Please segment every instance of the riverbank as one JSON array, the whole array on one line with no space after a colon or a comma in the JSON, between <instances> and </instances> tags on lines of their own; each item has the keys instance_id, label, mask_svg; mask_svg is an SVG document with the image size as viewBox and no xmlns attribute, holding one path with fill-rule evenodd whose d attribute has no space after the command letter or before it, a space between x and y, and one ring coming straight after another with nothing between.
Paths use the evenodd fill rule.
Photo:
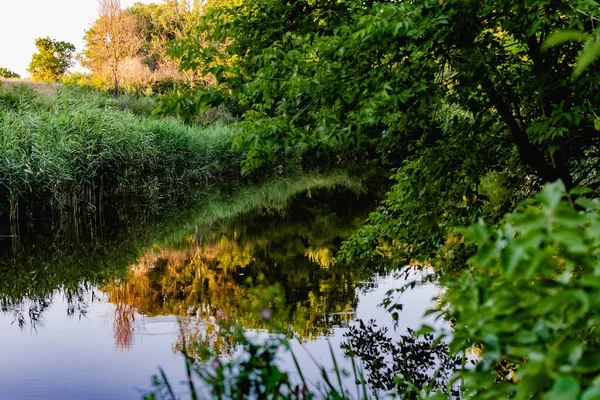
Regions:
<instances>
[{"instance_id":1,"label":"riverbank","mask_svg":"<svg viewBox=\"0 0 600 400\"><path fill-rule=\"evenodd\" d=\"M240 166L245 154L240 150L232 150L233 125L217 122L203 126L188 126L173 118L158 118L137 114L119 106L120 102L101 93L79 89L59 88L55 96L41 95L28 86L18 86L0 88L0 152L4 155L0 159L0 234L18 236L20 227L27 225L51 224L67 220L84 225L99 226L106 208L114 208L156 213L182 201L189 202L217 192L228 193L240 187L257 185L274 176L291 176L303 173L302 156L297 152L273 166L264 168L251 174L244 174Z\"/></svg>"},{"instance_id":2,"label":"riverbank","mask_svg":"<svg viewBox=\"0 0 600 400\"><path fill-rule=\"evenodd\" d=\"M188 127L176 121L141 117L106 107L100 96L71 90L60 91L55 97L43 97L24 85L9 89L0 89L0 152L4 155L0 160L0 204L2 208L2 225L9 223L14 226L24 219L35 219L43 217L76 219L87 216L93 219L107 206L132 201L137 208L151 208L186 195L192 188L198 193L208 191L215 181L234 183L241 179L239 165L243 154L230 151L233 132L229 127L217 124L203 129Z\"/></svg>"}]
</instances>

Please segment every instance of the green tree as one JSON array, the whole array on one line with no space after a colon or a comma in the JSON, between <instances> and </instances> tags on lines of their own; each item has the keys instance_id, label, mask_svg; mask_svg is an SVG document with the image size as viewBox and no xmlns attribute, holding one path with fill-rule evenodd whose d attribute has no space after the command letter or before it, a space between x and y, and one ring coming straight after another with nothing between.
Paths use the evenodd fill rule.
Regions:
<instances>
[{"instance_id":1,"label":"green tree","mask_svg":"<svg viewBox=\"0 0 600 400\"><path fill-rule=\"evenodd\" d=\"M249 149L245 166L251 169L280 157L287 148L298 146L320 147L341 146L367 151L377 164L399 169L394 178L397 182L380 215L373 218L372 238L401 239L409 251L424 247L440 248L450 227L466 224L484 211L485 201L479 182L490 172L500 171L508 177L507 185L517 188L507 205L537 189L541 183L561 179L569 189L591 178L597 162L581 162L600 145L594 126L596 105L600 103L599 70L591 68L573 83L571 69L583 45L574 41L545 50L543 43L555 31L577 28L589 35L595 35L597 5L596 1L538 0L527 2L480 0L427 0L415 2L298 0L258 0L212 10L201 22L197 33L209 36L209 48L191 37L176 44L171 51L180 58L182 68L199 69L216 77L217 86L181 92L189 102L208 108L232 95L248 108L236 144ZM164 110L178 107L180 103L166 99ZM598 179L591 181L598 189Z\"/></svg>"},{"instance_id":2,"label":"green tree","mask_svg":"<svg viewBox=\"0 0 600 400\"><path fill-rule=\"evenodd\" d=\"M169 42L193 35L199 18L208 6L203 0L168 0L161 4L149 4L137 3L126 9L121 9L121 3L113 0L103 0L101 4L99 17L87 32L84 38L86 45L83 62L92 72L93 78L98 86L109 87L121 86L128 90L132 87L131 81L142 76L145 85L154 91L163 92L172 88L175 82L183 82L191 86L210 83L210 79L195 71L179 71L179 63L167 54Z\"/></svg>"},{"instance_id":3,"label":"green tree","mask_svg":"<svg viewBox=\"0 0 600 400\"><path fill-rule=\"evenodd\" d=\"M161 62L174 61L167 56L168 42L172 40L181 39L194 34L198 19L202 12L204 6L202 1L196 0L169 0L162 4L149 4L135 3L129 10L138 20L138 22L141 26L146 39L146 43L142 50L142 54L146 57L145 62L153 68L156 68Z\"/></svg>"},{"instance_id":4,"label":"green tree","mask_svg":"<svg viewBox=\"0 0 600 400\"><path fill-rule=\"evenodd\" d=\"M168 55L168 42L184 38L194 34L197 22L205 7L205 2L198 0L169 0L161 4L146 4L136 3L129 10L137 20L145 38L145 43L142 47L140 54L143 63L148 66L149 70L157 75L157 84L160 92L161 87L171 89L176 82L183 82L192 86L209 82L202 75L195 71L179 71L179 65L177 61Z\"/></svg>"},{"instance_id":5,"label":"green tree","mask_svg":"<svg viewBox=\"0 0 600 400\"><path fill-rule=\"evenodd\" d=\"M20 75L6 68L0 67L0 77L7 78L20 78Z\"/></svg>"},{"instance_id":6,"label":"green tree","mask_svg":"<svg viewBox=\"0 0 600 400\"><path fill-rule=\"evenodd\" d=\"M36 39L35 44L39 52L34 54L28 69L35 81L52 82L57 81L73 64L73 56L75 52L75 46L67 42L54 40L48 37Z\"/></svg>"},{"instance_id":7,"label":"green tree","mask_svg":"<svg viewBox=\"0 0 600 400\"><path fill-rule=\"evenodd\" d=\"M283 148L298 141L318 143L332 140L351 144L370 136L391 136L405 148L414 133L433 128L431 118L414 118L429 116L444 102L458 102L478 122L474 128L483 133L492 133L493 124L497 122L507 144L513 144L525 166L547 181L560 177L570 186L572 178L564 143L566 134L587 136L593 127L588 118L579 117L570 122L562 119L567 112L577 116L590 113L590 107L580 95L593 95L585 84L570 85L570 67L561 60L572 60L579 49L576 45L542 53L541 44L554 30L580 25L592 29L588 15L594 12L593 2L541 0L527 5L505 1L427 1L418 2L352 1L347 2L263 0L246 2L241 6L217 9L223 17L212 30L214 42L232 41L227 51L240 59L233 70L218 72L221 82L240 93L255 110L246 119L273 126L277 134L253 132L250 138L257 153L269 156L272 147ZM198 67L198 59L214 57L214 49L200 49L188 41L179 52L185 64ZM205 30L216 23L212 14L201 28Z\"/></svg>"}]
</instances>

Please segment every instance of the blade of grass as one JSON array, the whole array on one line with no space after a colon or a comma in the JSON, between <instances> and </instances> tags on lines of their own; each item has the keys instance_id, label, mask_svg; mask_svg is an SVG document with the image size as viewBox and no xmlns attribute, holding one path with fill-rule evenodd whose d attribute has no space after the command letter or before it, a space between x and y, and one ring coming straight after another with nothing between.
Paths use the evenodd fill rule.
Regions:
<instances>
[{"instance_id":1,"label":"blade of grass","mask_svg":"<svg viewBox=\"0 0 600 400\"><path fill-rule=\"evenodd\" d=\"M190 393L192 400L198 400L198 395L194 384L192 379L191 362L189 357L185 352L182 352L185 358L186 364L187 381Z\"/></svg>"},{"instance_id":2,"label":"blade of grass","mask_svg":"<svg viewBox=\"0 0 600 400\"><path fill-rule=\"evenodd\" d=\"M343 385L341 376L341 372L334 353L333 348L330 341L328 339L328 344L330 351L331 356L334 364L334 371L335 371L340 389L340 394L343 395L344 393Z\"/></svg>"},{"instance_id":3,"label":"blade of grass","mask_svg":"<svg viewBox=\"0 0 600 400\"><path fill-rule=\"evenodd\" d=\"M350 350L349 358L350 358L352 364L352 368L357 391L357 400L361 399L360 392L360 387L358 383L359 382L358 377L358 367L357 367L352 345L351 343L348 343ZM366 392L365 394L365 399L366 397ZM360 382L362 383L362 379Z\"/></svg>"},{"instance_id":4,"label":"blade of grass","mask_svg":"<svg viewBox=\"0 0 600 400\"><path fill-rule=\"evenodd\" d=\"M304 349L309 356L313 362L317 367L321 373L322 378L323 377L324 381L336 397L333 398L342 398L341 394L338 393L336 388L335 388L331 382L327 373L327 372L323 366L318 363L318 362L310 352L305 348Z\"/></svg>"},{"instance_id":5,"label":"blade of grass","mask_svg":"<svg viewBox=\"0 0 600 400\"><path fill-rule=\"evenodd\" d=\"M164 371L161 367L159 367L159 371L164 384L167 389L168 393L171 397L172 400L176 400L176 398L174 392L166 375Z\"/></svg>"},{"instance_id":6,"label":"blade of grass","mask_svg":"<svg viewBox=\"0 0 600 400\"><path fill-rule=\"evenodd\" d=\"M295 365L297 371L300 376L302 383L306 389L308 387L306 381L306 380L300 366L296 356L294 352L290 348L290 352Z\"/></svg>"}]
</instances>

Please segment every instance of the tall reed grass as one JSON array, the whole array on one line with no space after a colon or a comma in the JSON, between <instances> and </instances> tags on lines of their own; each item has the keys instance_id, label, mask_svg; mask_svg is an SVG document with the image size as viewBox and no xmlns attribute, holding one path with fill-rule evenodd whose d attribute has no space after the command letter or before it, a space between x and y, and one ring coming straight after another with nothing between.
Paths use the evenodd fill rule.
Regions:
<instances>
[{"instance_id":1,"label":"tall reed grass","mask_svg":"<svg viewBox=\"0 0 600 400\"><path fill-rule=\"evenodd\" d=\"M45 216L76 219L83 214L98 215L106 205L122 202L133 202L138 207L154 207L158 204L189 196L193 188L196 193L210 191L212 185L239 182L242 178L239 167L244 154L231 151L232 128L222 124L216 124L209 127L188 127L175 120L141 117L112 108L103 95L77 90L62 89L53 97L39 96L32 89L24 87L0 88L0 213L0 220L9 221L14 228L20 220Z\"/></svg>"}]
</instances>

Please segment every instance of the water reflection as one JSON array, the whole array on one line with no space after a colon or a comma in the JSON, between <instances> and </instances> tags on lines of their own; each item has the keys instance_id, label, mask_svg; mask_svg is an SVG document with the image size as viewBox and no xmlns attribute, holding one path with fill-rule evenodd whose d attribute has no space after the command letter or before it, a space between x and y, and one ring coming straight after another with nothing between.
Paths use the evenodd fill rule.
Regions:
<instances>
[{"instance_id":1,"label":"water reflection","mask_svg":"<svg viewBox=\"0 0 600 400\"><path fill-rule=\"evenodd\" d=\"M264 329L268 326L259 314L264 307L273 311L272 319L290 335L305 340L329 334L334 325L344 325L356 305L355 276L350 269L335 262L334 256L342 240L361 224L371 201L339 189L333 193L316 191L310 196L300 196L287 207L261 208L234 218L204 221L188 234L159 246L148 244L160 242L154 238L144 241L132 234L133 230L111 233L81 245L73 240L60 241L53 237L50 244L38 240L29 245L17 244L4 256L0 266L0 314L22 329L37 330L43 328L45 314L57 295L66 302L66 315L76 319L85 318L100 289L114 306L112 320L115 344L124 351L132 347L137 314L149 317L165 315L187 317L182 344L202 337L205 342L217 343L214 333L213 320L218 313L234 318L248 329ZM217 345L219 351L227 352L227 345Z\"/></svg>"},{"instance_id":2,"label":"water reflection","mask_svg":"<svg viewBox=\"0 0 600 400\"><path fill-rule=\"evenodd\" d=\"M287 334L303 341L330 334L334 326L342 326L350 320L357 301L356 277L348 267L335 262L334 256L342 239L360 224L363 214L340 210L335 201L324 202L322 198L302 199L303 206L291 207L284 211L270 211L260 210L242 217L199 226L195 232L168 247L154 248L147 251L131 266L123 279L113 280L100 288L116 306L114 320L115 342L120 349L130 348L135 311L146 316L170 315L184 317L184 328L175 348L180 349L183 343L200 342L210 346L218 353L232 352L233 345L219 335L214 319L222 316L232 318L248 329L268 329L274 324L284 329ZM269 323L260 314L263 309L270 309L271 315Z\"/></svg>"},{"instance_id":3,"label":"water reflection","mask_svg":"<svg viewBox=\"0 0 600 400\"><path fill-rule=\"evenodd\" d=\"M110 231L85 244L52 239L52 244L22 245L8 254L0 264L0 332L6 340L0 347L6 363L0 366L0 375L7 377L6 383L0 383L0 398L24 398L10 379L34 375L39 377L38 384L28 383L30 398L94 398L89 393L97 393L97 398L139 398L139 392L132 390L133 385L148 387L150 378L160 364L176 380L185 374L178 352L183 349L200 360L205 359L207 349L224 356L233 355L238 345L222 333L219 323L226 319L237 321L247 329L264 334L276 326L293 338L292 347L305 346L322 364L330 361L329 345L321 338L328 337L338 351L355 317L385 321L390 316L377 307L385 292L398 284L399 277L374 283L364 282L365 276L336 260L335 255L342 241L361 225L368 210L373 209L372 200L342 190L332 193L315 191L297 198L285 207L260 208L232 218L214 220L188 217L194 224L182 234L172 234L184 223L180 219L140 229L130 227L120 231ZM420 298L429 299L437 288L424 285L411 301L414 316L409 309L403 315L408 326L415 328L428 304ZM304 351L297 351L302 363L312 367L312 359L302 360ZM268 323L260 314L266 308L271 314ZM83 392L73 392L75 383Z\"/></svg>"}]
</instances>

